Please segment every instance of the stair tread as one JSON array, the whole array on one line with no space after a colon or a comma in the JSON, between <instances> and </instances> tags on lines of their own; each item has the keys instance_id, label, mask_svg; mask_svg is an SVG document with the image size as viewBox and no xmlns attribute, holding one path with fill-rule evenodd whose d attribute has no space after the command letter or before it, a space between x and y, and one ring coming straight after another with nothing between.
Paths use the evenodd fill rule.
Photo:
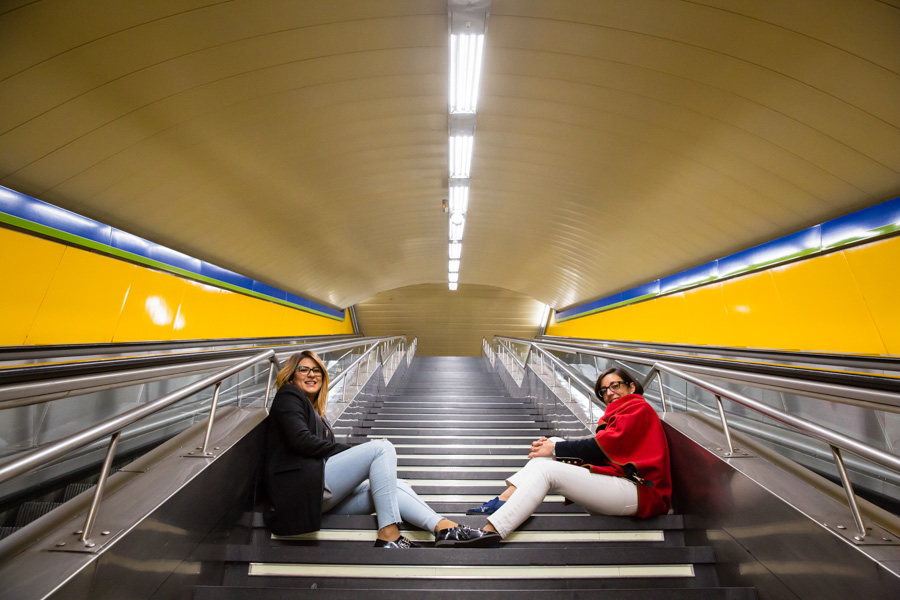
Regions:
<instances>
[{"instance_id":1,"label":"stair tread","mask_svg":"<svg viewBox=\"0 0 900 600\"><path fill-rule=\"evenodd\" d=\"M336 588L282 587L278 588L255 586L232 587L216 586L196 586L194 600L244 600L258 598L268 600L291 600L309 595L322 600L343 600L349 597L364 597L371 600L419 599L424 591L420 588L406 589ZM755 588L737 587L727 588L717 587L698 588L635 588L603 589L604 600L754 600L758 597ZM481 589L466 590L452 589L427 589L427 595L438 599L481 600L508 600L510 591L508 587L491 588L486 586ZM577 581L574 586L561 589L515 590L517 600L578 600L582 598L597 598L596 589L577 588Z\"/></svg>"},{"instance_id":2,"label":"stair tread","mask_svg":"<svg viewBox=\"0 0 900 600\"><path fill-rule=\"evenodd\" d=\"M330 544L311 546L292 544L229 545L226 551L226 560L233 562L319 564L326 565L424 565L436 567L455 566L505 566L524 565L535 566L626 565L708 564L715 560L712 548L707 546L666 547L662 546L618 546L592 547L588 553L578 544L563 544L551 553L542 548L524 548L509 546L499 548L481 549L424 548L407 550L401 553L388 553L385 549L359 545L340 547Z\"/></svg>"},{"instance_id":3,"label":"stair tread","mask_svg":"<svg viewBox=\"0 0 900 600\"><path fill-rule=\"evenodd\" d=\"M625 531L630 530L640 531L645 530L674 530L683 528L683 519L681 515L664 515L642 519L635 518L585 514L583 515L558 517L545 515L538 515L528 520L520 526L519 530L533 530L572 529L575 525L580 529L609 530ZM377 521L375 515L348 515L326 514L322 516L322 528L373 529ZM476 515L466 515L453 518L457 522L472 525L483 521L484 517ZM255 511L249 519L253 527L264 527L262 513Z\"/></svg>"}]
</instances>

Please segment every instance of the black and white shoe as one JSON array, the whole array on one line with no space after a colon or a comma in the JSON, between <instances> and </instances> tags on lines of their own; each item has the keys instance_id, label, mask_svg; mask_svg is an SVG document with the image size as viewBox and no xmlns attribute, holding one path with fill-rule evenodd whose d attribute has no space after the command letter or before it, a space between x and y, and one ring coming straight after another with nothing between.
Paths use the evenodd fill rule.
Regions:
<instances>
[{"instance_id":1,"label":"black and white shoe","mask_svg":"<svg viewBox=\"0 0 900 600\"><path fill-rule=\"evenodd\" d=\"M502 539L498 533L475 528L471 528L464 525L458 525L455 527L439 530L435 535L435 547L440 547L459 548L463 547L486 548L498 545Z\"/></svg>"},{"instance_id":2,"label":"black and white shoe","mask_svg":"<svg viewBox=\"0 0 900 600\"><path fill-rule=\"evenodd\" d=\"M377 548L398 548L402 549L415 548L420 548L421 546L413 542L407 538L401 535L400 537L395 540L389 541L377 539L374 545Z\"/></svg>"}]
</instances>

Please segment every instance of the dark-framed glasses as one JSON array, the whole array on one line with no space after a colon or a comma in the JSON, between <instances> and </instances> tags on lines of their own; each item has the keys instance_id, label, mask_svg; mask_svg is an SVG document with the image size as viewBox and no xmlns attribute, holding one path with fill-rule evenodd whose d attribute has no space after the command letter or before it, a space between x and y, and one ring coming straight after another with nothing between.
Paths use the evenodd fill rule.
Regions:
<instances>
[{"instance_id":1,"label":"dark-framed glasses","mask_svg":"<svg viewBox=\"0 0 900 600\"><path fill-rule=\"evenodd\" d=\"M614 381L609 386L601 387L599 391L601 396L605 396L608 390L611 390L615 392L618 391L621 386L628 385L623 381Z\"/></svg>"},{"instance_id":2,"label":"dark-framed glasses","mask_svg":"<svg viewBox=\"0 0 900 600\"><path fill-rule=\"evenodd\" d=\"M301 375L305 376L311 373L314 377L322 377L323 373L322 369L318 367L312 367L312 368L305 366L299 366L295 368L295 371L298 371Z\"/></svg>"}]
</instances>

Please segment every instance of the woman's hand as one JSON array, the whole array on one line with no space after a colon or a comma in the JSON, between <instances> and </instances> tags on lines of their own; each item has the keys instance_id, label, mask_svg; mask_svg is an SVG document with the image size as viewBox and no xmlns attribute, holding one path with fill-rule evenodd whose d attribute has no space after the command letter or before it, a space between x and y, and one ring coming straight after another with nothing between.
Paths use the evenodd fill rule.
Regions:
<instances>
[{"instance_id":1,"label":"woman's hand","mask_svg":"<svg viewBox=\"0 0 900 600\"><path fill-rule=\"evenodd\" d=\"M528 456L529 459L541 457L553 457L553 451L555 444L553 441L549 440L545 437L543 437L532 443L531 451Z\"/></svg>"}]
</instances>

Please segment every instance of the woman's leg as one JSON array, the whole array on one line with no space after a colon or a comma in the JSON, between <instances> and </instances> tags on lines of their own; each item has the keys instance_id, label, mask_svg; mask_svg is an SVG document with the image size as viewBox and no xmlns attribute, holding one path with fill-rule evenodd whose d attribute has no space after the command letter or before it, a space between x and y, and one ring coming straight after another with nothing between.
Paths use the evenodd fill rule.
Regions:
<instances>
[{"instance_id":1,"label":"woman's leg","mask_svg":"<svg viewBox=\"0 0 900 600\"><path fill-rule=\"evenodd\" d=\"M516 490L517 485L515 481L519 480L519 474L535 462L535 460L553 460L549 458L536 458L528 461L523 469L512 476L506 481L508 488L499 496L499 500L504 501L508 500ZM547 439L555 443L567 441L563 438L554 436Z\"/></svg>"},{"instance_id":2,"label":"woman's leg","mask_svg":"<svg viewBox=\"0 0 900 600\"><path fill-rule=\"evenodd\" d=\"M400 513L403 521L427 531L435 532L439 529L438 525L441 525L440 529L455 527L457 523L444 519L425 503L405 481L397 481L397 495Z\"/></svg>"},{"instance_id":3,"label":"woman's leg","mask_svg":"<svg viewBox=\"0 0 900 600\"><path fill-rule=\"evenodd\" d=\"M592 474L585 468L549 460L533 459L526 468L509 479L517 488L508 501L487 520L504 538L530 516L550 491L560 493L594 513L618 515L633 515L637 510L637 490L635 484L623 478Z\"/></svg>"},{"instance_id":4,"label":"woman's leg","mask_svg":"<svg viewBox=\"0 0 900 600\"><path fill-rule=\"evenodd\" d=\"M342 505L341 514L349 514L347 510L359 511L351 514L368 514L374 509L377 515L379 530L402 521L397 499L396 454L392 444L387 440L376 440L359 445L329 458L325 464L325 483L332 492L331 498L323 501L323 513ZM366 498L371 498L371 509L365 502Z\"/></svg>"},{"instance_id":5,"label":"woman's leg","mask_svg":"<svg viewBox=\"0 0 900 600\"><path fill-rule=\"evenodd\" d=\"M427 531L435 532L441 529L456 527L457 523L446 519L436 513L425 503L417 495L407 483L398 480L397 489L397 496L400 513L403 521ZM334 514L368 514L376 510L370 491L369 482L365 481L358 486L341 502L328 511Z\"/></svg>"}]
</instances>

